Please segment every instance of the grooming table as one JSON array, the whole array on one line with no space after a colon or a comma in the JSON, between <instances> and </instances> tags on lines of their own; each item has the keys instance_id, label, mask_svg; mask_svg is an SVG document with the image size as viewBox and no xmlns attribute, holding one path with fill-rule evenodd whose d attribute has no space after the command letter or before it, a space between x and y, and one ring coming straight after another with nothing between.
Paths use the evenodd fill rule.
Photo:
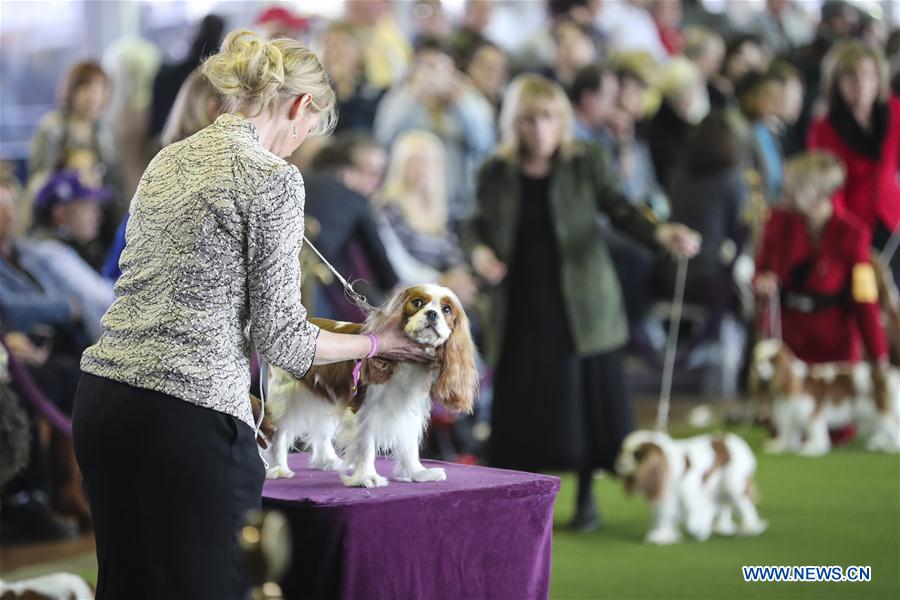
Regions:
<instances>
[{"instance_id":1,"label":"grooming table","mask_svg":"<svg viewBox=\"0 0 900 600\"><path fill-rule=\"evenodd\" d=\"M285 598L410 599L472 599L489 598L522 600L549 597L553 505L560 483L557 477L423 460L424 466L441 466L447 471L447 481L430 483L404 483L391 480L387 488L344 488L337 473L309 469L306 453L288 457L294 478L266 481L263 492L263 507L282 510L290 524L294 552L282 584ZM376 470L389 479L393 463L379 458Z\"/></svg>"}]
</instances>

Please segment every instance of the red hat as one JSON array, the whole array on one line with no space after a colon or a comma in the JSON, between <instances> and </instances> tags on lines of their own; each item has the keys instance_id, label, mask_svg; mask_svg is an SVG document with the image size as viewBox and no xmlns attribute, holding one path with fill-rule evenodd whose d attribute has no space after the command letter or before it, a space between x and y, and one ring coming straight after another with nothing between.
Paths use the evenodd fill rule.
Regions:
<instances>
[{"instance_id":1,"label":"red hat","mask_svg":"<svg viewBox=\"0 0 900 600\"><path fill-rule=\"evenodd\" d=\"M263 25L271 23L281 23L293 28L305 30L309 27L309 19L292 12L286 8L278 6L274 6L265 10L259 14L255 22L256 25Z\"/></svg>"}]
</instances>

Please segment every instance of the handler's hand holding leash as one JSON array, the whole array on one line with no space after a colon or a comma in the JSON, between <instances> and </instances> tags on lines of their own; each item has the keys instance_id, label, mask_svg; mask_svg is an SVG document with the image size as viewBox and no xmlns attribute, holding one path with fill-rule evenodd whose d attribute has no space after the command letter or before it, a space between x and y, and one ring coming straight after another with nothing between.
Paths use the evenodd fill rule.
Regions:
<instances>
[{"instance_id":1,"label":"handler's hand holding leash","mask_svg":"<svg viewBox=\"0 0 900 600\"><path fill-rule=\"evenodd\" d=\"M675 257L681 259L689 259L694 257L699 252L702 240L701 235L697 232L684 225L676 223L666 223L658 226L655 237L659 244L661 245Z\"/></svg>"},{"instance_id":2,"label":"handler's hand holding leash","mask_svg":"<svg viewBox=\"0 0 900 600\"><path fill-rule=\"evenodd\" d=\"M681 224L668 223L658 226L655 239L678 260L676 279L670 322L657 416L657 430L666 431L668 422L671 393L678 337L682 312L688 261L699 252L702 239L700 234Z\"/></svg>"}]
</instances>

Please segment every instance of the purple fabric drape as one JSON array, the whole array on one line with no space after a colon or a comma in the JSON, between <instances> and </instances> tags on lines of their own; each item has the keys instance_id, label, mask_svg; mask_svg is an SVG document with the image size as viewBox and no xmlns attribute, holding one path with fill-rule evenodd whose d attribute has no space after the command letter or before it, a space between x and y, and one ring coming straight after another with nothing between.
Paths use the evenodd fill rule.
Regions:
<instances>
[{"instance_id":1,"label":"purple fabric drape","mask_svg":"<svg viewBox=\"0 0 900 600\"><path fill-rule=\"evenodd\" d=\"M558 477L430 461L426 465L446 468L447 481L431 483L407 483L391 481L388 487L369 489L343 487L337 473L309 469L307 454L294 454L288 460L296 475L290 479L267 481L263 493L263 505L283 511L291 524L294 554L282 586L287 598L345 598L375 600L383 598L512 598L521 599L548 598L550 578L553 504L560 485ZM379 458L378 473L389 476L393 463Z\"/></svg>"}]
</instances>

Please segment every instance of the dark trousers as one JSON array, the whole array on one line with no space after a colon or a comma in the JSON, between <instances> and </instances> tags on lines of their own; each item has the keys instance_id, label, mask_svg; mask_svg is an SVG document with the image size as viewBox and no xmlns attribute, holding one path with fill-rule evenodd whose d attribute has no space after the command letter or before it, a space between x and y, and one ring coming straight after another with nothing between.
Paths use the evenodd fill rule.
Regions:
<instances>
[{"instance_id":1,"label":"dark trousers","mask_svg":"<svg viewBox=\"0 0 900 600\"><path fill-rule=\"evenodd\" d=\"M234 417L163 394L84 373L76 396L73 421L75 450L83 475L94 520L99 572L96 598L225 599L244 598L248 586L236 537L247 510L260 508L265 473L251 428Z\"/></svg>"}]
</instances>

